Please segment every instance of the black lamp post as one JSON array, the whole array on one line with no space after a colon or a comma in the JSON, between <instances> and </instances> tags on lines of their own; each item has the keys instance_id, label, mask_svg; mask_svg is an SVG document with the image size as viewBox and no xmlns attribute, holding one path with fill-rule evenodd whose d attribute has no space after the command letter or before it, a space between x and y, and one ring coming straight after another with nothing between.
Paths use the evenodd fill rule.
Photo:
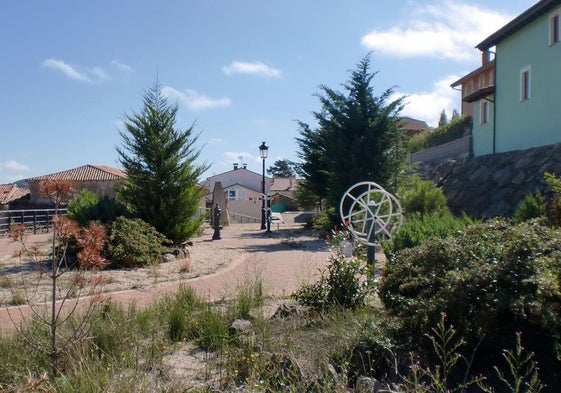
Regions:
<instances>
[{"instance_id":1,"label":"black lamp post","mask_svg":"<svg viewBox=\"0 0 561 393\"><path fill-rule=\"evenodd\" d=\"M259 152L263 167L262 170L262 207L261 226L261 230L266 229L266 223L265 200L266 197L265 192L265 160L268 154L268 147L263 140L263 142L259 147Z\"/></svg>"}]
</instances>

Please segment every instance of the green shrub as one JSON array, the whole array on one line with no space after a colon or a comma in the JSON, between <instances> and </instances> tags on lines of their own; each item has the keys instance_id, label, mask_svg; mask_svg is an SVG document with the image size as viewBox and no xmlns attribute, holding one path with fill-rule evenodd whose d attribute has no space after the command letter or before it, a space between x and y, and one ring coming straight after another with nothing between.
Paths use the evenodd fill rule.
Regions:
<instances>
[{"instance_id":1,"label":"green shrub","mask_svg":"<svg viewBox=\"0 0 561 393\"><path fill-rule=\"evenodd\" d=\"M140 219L131 219L120 217L113 222L111 227L107 247L108 254L113 263L119 266L130 268L143 267L152 264L158 264L160 257L166 250L165 244L168 240L150 225Z\"/></svg>"},{"instance_id":2,"label":"green shrub","mask_svg":"<svg viewBox=\"0 0 561 393\"><path fill-rule=\"evenodd\" d=\"M561 226L561 179L556 177L554 173L545 172L544 176L546 181L550 188L553 194L547 205L547 215L552 225L559 227Z\"/></svg>"},{"instance_id":3,"label":"green shrub","mask_svg":"<svg viewBox=\"0 0 561 393\"><path fill-rule=\"evenodd\" d=\"M561 317L561 231L547 227L540 221L530 221L515 225L505 220L492 220L485 223L470 226L458 236L445 239L431 239L421 246L404 250L388 260L379 289L380 296L385 306L394 314L403 320L404 331L416 342L422 342L422 334L438 321L442 312L446 312L448 321L458 328L459 334L473 345L483 338L490 353L499 353L501 348L512 346L510 341L516 332L521 332L532 344L532 350L547 358L545 364L559 365L556 361L560 347Z\"/></svg>"},{"instance_id":4,"label":"green shrub","mask_svg":"<svg viewBox=\"0 0 561 393\"><path fill-rule=\"evenodd\" d=\"M447 201L443 191L439 188L431 180L424 180L415 174L408 183L400 188L399 192L399 199L403 209L408 218L417 214L421 216L437 212L448 211Z\"/></svg>"},{"instance_id":5,"label":"green shrub","mask_svg":"<svg viewBox=\"0 0 561 393\"><path fill-rule=\"evenodd\" d=\"M95 220L96 213L99 200L98 196L92 192L86 189L84 189L76 194L68 203L67 214L70 219L77 221L82 226L87 226L91 220Z\"/></svg>"},{"instance_id":6,"label":"green shrub","mask_svg":"<svg viewBox=\"0 0 561 393\"><path fill-rule=\"evenodd\" d=\"M530 219L544 217L546 216L546 206L545 199L541 193L537 191L537 193L528 195L521 201L516 210L513 216L513 222L518 223L529 220Z\"/></svg>"},{"instance_id":7,"label":"green shrub","mask_svg":"<svg viewBox=\"0 0 561 393\"><path fill-rule=\"evenodd\" d=\"M335 208L330 208L326 210L318 213L312 216L310 223L307 225L308 229L315 229L327 232L335 225L339 223L341 219L338 214Z\"/></svg>"},{"instance_id":8,"label":"green shrub","mask_svg":"<svg viewBox=\"0 0 561 393\"><path fill-rule=\"evenodd\" d=\"M330 257L330 262L327 268L327 272L322 272L320 279L315 283L302 285L291 297L297 301L302 305L309 306L320 312L325 311L334 306L338 306L343 308L354 309L364 305L365 299L370 290L366 282L362 282L362 278L369 273L368 269L362 266L360 259L356 258L352 258L346 259L341 253Z\"/></svg>"},{"instance_id":9,"label":"green shrub","mask_svg":"<svg viewBox=\"0 0 561 393\"><path fill-rule=\"evenodd\" d=\"M126 210L122 204L118 203L115 199L104 196L100 199L96 194L86 189L84 189L76 194L68 204L68 217L77 221L82 226L86 226L92 221L98 221L104 224L114 221L117 216L125 215Z\"/></svg>"},{"instance_id":10,"label":"green shrub","mask_svg":"<svg viewBox=\"0 0 561 393\"><path fill-rule=\"evenodd\" d=\"M476 222L466 215L459 217L454 216L448 211L439 212L423 216L412 216L405 220L400 228L400 231L393 235L391 242L385 241L382 242L384 252L389 259L392 254L405 249L421 245L431 238L438 238L443 239L452 236L458 235L463 230Z\"/></svg>"}]
</instances>

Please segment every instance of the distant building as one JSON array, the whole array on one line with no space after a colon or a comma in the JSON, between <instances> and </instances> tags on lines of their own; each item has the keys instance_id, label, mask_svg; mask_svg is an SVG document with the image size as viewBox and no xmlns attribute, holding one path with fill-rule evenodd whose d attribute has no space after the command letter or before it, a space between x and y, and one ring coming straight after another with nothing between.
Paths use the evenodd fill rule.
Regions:
<instances>
[{"instance_id":1,"label":"distant building","mask_svg":"<svg viewBox=\"0 0 561 393\"><path fill-rule=\"evenodd\" d=\"M298 184L298 180L294 178L273 178L273 181L271 185L270 192L272 200L271 203L274 209L281 211L298 211L298 206L295 198L295 194L294 192Z\"/></svg>"},{"instance_id":2,"label":"distant building","mask_svg":"<svg viewBox=\"0 0 561 393\"><path fill-rule=\"evenodd\" d=\"M15 210L19 209L27 204L29 200L30 196L30 191L28 188L22 187L16 184L2 184L0 187L0 210Z\"/></svg>"},{"instance_id":3,"label":"distant building","mask_svg":"<svg viewBox=\"0 0 561 393\"><path fill-rule=\"evenodd\" d=\"M209 191L206 197L207 208L211 208L212 194L216 182L220 181L226 195L228 202L228 209L231 215L236 214L257 218L261 218L262 206L262 187L263 175L249 170L243 165L234 164L234 169L226 172L208 177L201 185ZM272 178L265 176L265 195L271 191Z\"/></svg>"},{"instance_id":4,"label":"distant building","mask_svg":"<svg viewBox=\"0 0 561 393\"><path fill-rule=\"evenodd\" d=\"M425 131L430 128L426 122L408 117L398 117L397 119L401 127L404 136L411 136Z\"/></svg>"},{"instance_id":5,"label":"distant building","mask_svg":"<svg viewBox=\"0 0 561 393\"><path fill-rule=\"evenodd\" d=\"M39 189L42 181L50 180L53 181L59 180L70 181L73 185L75 192L87 189L100 197L106 196L113 199L116 195L116 191L118 184L126 178L126 173L121 169L100 165L85 165L80 167L56 173L26 179L30 189L30 199L29 203L34 207L41 207L48 206L52 204L50 200L40 195Z\"/></svg>"}]
</instances>

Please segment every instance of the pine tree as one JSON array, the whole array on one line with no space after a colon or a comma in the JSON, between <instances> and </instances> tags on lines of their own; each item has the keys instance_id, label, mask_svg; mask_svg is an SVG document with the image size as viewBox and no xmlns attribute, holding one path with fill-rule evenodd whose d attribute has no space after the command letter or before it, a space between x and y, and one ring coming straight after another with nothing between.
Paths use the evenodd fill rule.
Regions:
<instances>
[{"instance_id":1,"label":"pine tree","mask_svg":"<svg viewBox=\"0 0 561 393\"><path fill-rule=\"evenodd\" d=\"M342 93L321 85L321 94L317 94L322 107L321 111L313 113L319 126L314 130L307 124L300 122L300 138L296 138L300 148L299 155L302 162L300 167L304 173L305 186L320 198L326 198L327 207L336 207L344 193L351 185L361 181L374 181L390 189L394 189L396 176L404 162L400 142L400 128L396 117L402 107L402 98L388 102L393 90L388 88L379 96L375 96L372 82L376 73L371 73L369 55L359 62L356 69L352 71L350 80L343 85L347 93Z\"/></svg>"},{"instance_id":2,"label":"pine tree","mask_svg":"<svg viewBox=\"0 0 561 393\"><path fill-rule=\"evenodd\" d=\"M143 95L144 106L141 112L131 116L125 115L124 121L126 132L119 132L124 146L117 149L120 158L120 162L127 174L127 179L119 195L134 214L151 225L173 242L178 243L185 241L196 233L205 218L198 211L204 191L197 184L197 180L209 166L195 164L201 152L194 147L199 135L194 135L194 126L190 127L184 131L177 130L175 126L178 104L170 105L164 95L158 82Z\"/></svg>"},{"instance_id":3,"label":"pine tree","mask_svg":"<svg viewBox=\"0 0 561 393\"><path fill-rule=\"evenodd\" d=\"M442 127L448 124L449 123L447 115L445 110L443 109L440 115L439 121L438 123L438 127Z\"/></svg>"},{"instance_id":4,"label":"pine tree","mask_svg":"<svg viewBox=\"0 0 561 393\"><path fill-rule=\"evenodd\" d=\"M274 177L281 178L287 178L294 177L295 172L293 168L296 164L288 160L282 159L274 161L274 164L267 169L267 173Z\"/></svg>"}]
</instances>

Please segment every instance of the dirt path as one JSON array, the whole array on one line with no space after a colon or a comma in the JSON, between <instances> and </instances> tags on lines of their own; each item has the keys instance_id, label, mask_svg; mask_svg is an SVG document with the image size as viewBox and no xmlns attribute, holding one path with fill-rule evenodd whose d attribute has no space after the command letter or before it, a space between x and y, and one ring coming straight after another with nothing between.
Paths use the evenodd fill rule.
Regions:
<instances>
[{"instance_id":1,"label":"dirt path","mask_svg":"<svg viewBox=\"0 0 561 393\"><path fill-rule=\"evenodd\" d=\"M181 273L181 261L166 263L154 268L103 272L111 277L111 281L107 289L113 302L118 302L124 305L135 304L140 307L146 307L159 297L176 291L181 283L194 288L201 297L209 302L233 297L240 286L259 279L263 284L265 296L270 297L283 298L294 292L302 283L317 279L318 271L326 267L330 253L324 241L303 231L299 225L282 227L267 237L259 228L259 224L245 224L228 226L221 231L221 239L212 241L212 230L208 227L201 237L195 239L191 252L190 262L192 269L187 273ZM4 307L0 312L0 333L13 330L13 325L29 317L29 309L25 306ZM20 247L8 239L0 239L0 268L6 268L5 264L14 259L14 254ZM40 243L48 241L48 235L34 235L28 240Z\"/></svg>"}]
</instances>

